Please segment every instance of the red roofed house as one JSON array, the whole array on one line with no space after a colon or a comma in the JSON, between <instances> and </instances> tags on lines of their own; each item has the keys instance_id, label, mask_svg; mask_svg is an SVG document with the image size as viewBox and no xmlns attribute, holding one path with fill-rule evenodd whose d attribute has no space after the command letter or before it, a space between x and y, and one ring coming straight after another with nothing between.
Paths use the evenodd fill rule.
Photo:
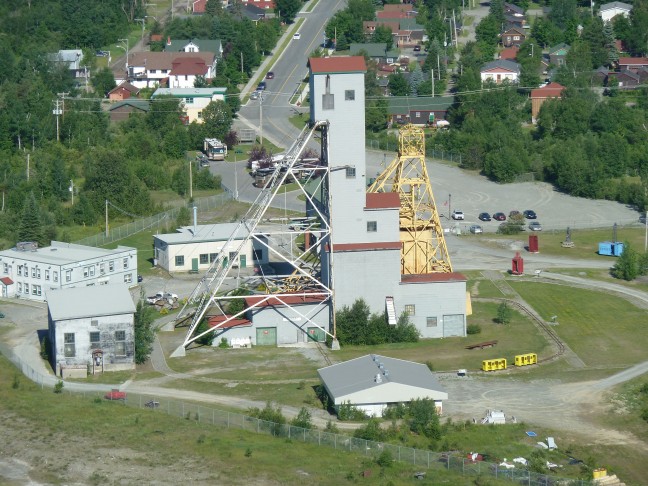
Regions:
<instances>
[{"instance_id":1,"label":"red roofed house","mask_svg":"<svg viewBox=\"0 0 648 486\"><path fill-rule=\"evenodd\" d=\"M565 89L565 87L556 82L552 82L545 86L544 87L532 90L530 95L532 103L532 123L536 123L538 114L543 103L548 99L559 99Z\"/></svg>"},{"instance_id":2,"label":"red roofed house","mask_svg":"<svg viewBox=\"0 0 648 486\"><path fill-rule=\"evenodd\" d=\"M110 101L122 101L138 95L140 90L138 88L127 82L123 82L117 86L107 94Z\"/></svg>"},{"instance_id":3,"label":"red roofed house","mask_svg":"<svg viewBox=\"0 0 648 486\"><path fill-rule=\"evenodd\" d=\"M517 46L511 46L513 47L506 48L501 51L499 55L499 59L505 60L516 61L516 58L519 51L519 47Z\"/></svg>"},{"instance_id":4,"label":"red roofed house","mask_svg":"<svg viewBox=\"0 0 648 486\"><path fill-rule=\"evenodd\" d=\"M206 12L206 8L207 0L194 0L192 4L192 13L196 15L201 15L205 13Z\"/></svg>"},{"instance_id":5,"label":"red roofed house","mask_svg":"<svg viewBox=\"0 0 648 486\"><path fill-rule=\"evenodd\" d=\"M202 59L193 57L179 59L172 61L172 68L169 74L169 88L190 88L194 87L196 78L199 77L207 78L209 73L209 68Z\"/></svg>"},{"instance_id":6,"label":"red roofed house","mask_svg":"<svg viewBox=\"0 0 648 486\"><path fill-rule=\"evenodd\" d=\"M619 70L623 71L622 70L626 69L632 71L636 71L643 67L648 67L648 58L642 57L620 57L618 61Z\"/></svg>"},{"instance_id":7,"label":"red roofed house","mask_svg":"<svg viewBox=\"0 0 648 486\"><path fill-rule=\"evenodd\" d=\"M363 21L363 30L365 35L369 36L375 34L376 27L381 26L387 27L391 29L392 33L396 33L399 29L399 23L396 21L382 21Z\"/></svg>"},{"instance_id":8,"label":"red roofed house","mask_svg":"<svg viewBox=\"0 0 648 486\"><path fill-rule=\"evenodd\" d=\"M169 83L173 87L192 87L196 76L201 75L208 79L214 77L216 72L217 54L210 52L160 52L143 51L130 53L128 63L128 81L139 89L157 87ZM170 80L171 70L174 70L174 79Z\"/></svg>"}]
</instances>

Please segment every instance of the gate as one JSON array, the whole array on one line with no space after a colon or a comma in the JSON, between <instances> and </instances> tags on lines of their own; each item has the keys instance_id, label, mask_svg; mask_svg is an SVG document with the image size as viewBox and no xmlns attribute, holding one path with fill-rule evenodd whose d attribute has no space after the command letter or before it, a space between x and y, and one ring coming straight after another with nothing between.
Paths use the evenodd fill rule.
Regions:
<instances>
[{"instance_id":1,"label":"gate","mask_svg":"<svg viewBox=\"0 0 648 486\"><path fill-rule=\"evenodd\" d=\"M277 346L277 327L265 327L263 328L257 328L256 333L256 346L262 346L266 345L269 346Z\"/></svg>"},{"instance_id":2,"label":"gate","mask_svg":"<svg viewBox=\"0 0 648 486\"><path fill-rule=\"evenodd\" d=\"M456 315L443 315L443 337L459 336L461 337L465 336L464 327L464 315L460 314Z\"/></svg>"}]
</instances>

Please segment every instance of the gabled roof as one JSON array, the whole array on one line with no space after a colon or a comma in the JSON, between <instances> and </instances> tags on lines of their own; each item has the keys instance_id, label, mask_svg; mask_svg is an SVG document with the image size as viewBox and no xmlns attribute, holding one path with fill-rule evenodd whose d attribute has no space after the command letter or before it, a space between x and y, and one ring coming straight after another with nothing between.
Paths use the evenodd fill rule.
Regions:
<instances>
[{"instance_id":1,"label":"gabled roof","mask_svg":"<svg viewBox=\"0 0 648 486\"><path fill-rule=\"evenodd\" d=\"M550 47L549 54L552 55L556 55L557 52L561 50L565 50L567 53L570 49L570 47L568 44L564 43L560 43L555 46L551 48Z\"/></svg>"},{"instance_id":2,"label":"gabled roof","mask_svg":"<svg viewBox=\"0 0 648 486\"><path fill-rule=\"evenodd\" d=\"M215 58L215 54L210 52L159 52L143 51L129 54L129 65L132 67L144 67L148 70L171 69L174 61L187 58L199 58L207 65L211 66L214 62Z\"/></svg>"},{"instance_id":3,"label":"gabled roof","mask_svg":"<svg viewBox=\"0 0 648 486\"><path fill-rule=\"evenodd\" d=\"M519 53L519 48L516 46L515 46L503 49L500 53L500 59L505 60L511 60L515 61L518 51Z\"/></svg>"},{"instance_id":4,"label":"gabled roof","mask_svg":"<svg viewBox=\"0 0 648 486\"><path fill-rule=\"evenodd\" d=\"M632 71L625 69L617 73L616 74L617 78L620 76L624 76L632 79L638 82L640 81L640 76L636 73Z\"/></svg>"},{"instance_id":5,"label":"gabled roof","mask_svg":"<svg viewBox=\"0 0 648 486\"><path fill-rule=\"evenodd\" d=\"M485 72L495 70L504 70L515 73L520 74L520 66L517 62L501 59L499 60L492 61L482 66L479 72Z\"/></svg>"},{"instance_id":6,"label":"gabled roof","mask_svg":"<svg viewBox=\"0 0 648 486\"><path fill-rule=\"evenodd\" d=\"M565 87L560 84L555 82L551 82L544 87L532 90L530 94L531 98L559 98L565 89Z\"/></svg>"},{"instance_id":7,"label":"gabled roof","mask_svg":"<svg viewBox=\"0 0 648 486\"><path fill-rule=\"evenodd\" d=\"M422 31L426 28L422 25L417 23L415 18L404 18L399 20L399 28L402 30Z\"/></svg>"},{"instance_id":8,"label":"gabled roof","mask_svg":"<svg viewBox=\"0 0 648 486\"><path fill-rule=\"evenodd\" d=\"M207 88L159 88L152 94L151 99L161 96L172 96L180 98L212 98L213 96L220 95L224 96L227 92L227 88L223 87L211 87Z\"/></svg>"},{"instance_id":9,"label":"gabled roof","mask_svg":"<svg viewBox=\"0 0 648 486\"><path fill-rule=\"evenodd\" d=\"M196 58L186 58L182 59L174 60L172 64L172 69L169 74L172 75L186 75L203 76L207 74L209 68L202 59Z\"/></svg>"},{"instance_id":10,"label":"gabled roof","mask_svg":"<svg viewBox=\"0 0 648 486\"><path fill-rule=\"evenodd\" d=\"M504 35L510 34L517 33L523 36L527 35L525 31L521 28L516 26L507 26L506 30L501 34Z\"/></svg>"},{"instance_id":11,"label":"gabled roof","mask_svg":"<svg viewBox=\"0 0 648 486\"><path fill-rule=\"evenodd\" d=\"M398 50L394 50L394 49L387 51L387 43L350 43L350 51L351 55L359 55L359 53L363 51L367 53L371 58L380 57L387 57L398 58L400 54Z\"/></svg>"},{"instance_id":12,"label":"gabled roof","mask_svg":"<svg viewBox=\"0 0 648 486\"><path fill-rule=\"evenodd\" d=\"M396 32L399 28L399 22L395 21L383 21L379 20L377 21L364 21L363 26L364 30L370 30L370 27L374 27L383 26L390 28L392 32Z\"/></svg>"},{"instance_id":13,"label":"gabled roof","mask_svg":"<svg viewBox=\"0 0 648 486\"><path fill-rule=\"evenodd\" d=\"M504 2L504 10L507 11L511 11L515 13L523 14L524 12L524 8L519 6L512 3Z\"/></svg>"},{"instance_id":14,"label":"gabled roof","mask_svg":"<svg viewBox=\"0 0 648 486\"><path fill-rule=\"evenodd\" d=\"M360 56L334 56L336 57L312 58L309 59L309 65L312 72L320 74L349 73L356 73L360 72L364 73L367 70L364 57Z\"/></svg>"},{"instance_id":15,"label":"gabled roof","mask_svg":"<svg viewBox=\"0 0 648 486\"><path fill-rule=\"evenodd\" d=\"M175 40L168 38L163 49L168 52L176 52L183 51L188 44L192 43L198 47L199 52L211 52L220 55L222 51L222 44L220 40L202 39L177 39Z\"/></svg>"},{"instance_id":16,"label":"gabled roof","mask_svg":"<svg viewBox=\"0 0 648 486\"><path fill-rule=\"evenodd\" d=\"M68 69L74 70L76 69L80 69L80 64L83 57L83 52L79 49L74 49L70 50L60 50L56 53L48 55L48 59L53 62L63 63L67 64Z\"/></svg>"},{"instance_id":17,"label":"gabled roof","mask_svg":"<svg viewBox=\"0 0 648 486\"><path fill-rule=\"evenodd\" d=\"M111 315L134 313L136 309L127 285L114 284L109 285L54 289L47 291L47 298L49 313L53 321L84 318Z\"/></svg>"},{"instance_id":18,"label":"gabled roof","mask_svg":"<svg viewBox=\"0 0 648 486\"><path fill-rule=\"evenodd\" d=\"M430 398L438 400L447 399L448 395L438 382L433 374L426 365L379 355L367 355L352 360L319 369L318 373L325 387L336 405L340 404L348 400L352 403L373 403L406 402L419 398Z\"/></svg>"},{"instance_id":19,"label":"gabled roof","mask_svg":"<svg viewBox=\"0 0 648 486\"><path fill-rule=\"evenodd\" d=\"M601 5L600 10L601 11L616 9L631 11L633 6L626 3L615 1L616 2L612 2Z\"/></svg>"},{"instance_id":20,"label":"gabled roof","mask_svg":"<svg viewBox=\"0 0 648 486\"><path fill-rule=\"evenodd\" d=\"M125 90L132 94L136 94L140 92L140 89L130 83L126 81L124 81L110 91L109 94L122 90Z\"/></svg>"},{"instance_id":21,"label":"gabled roof","mask_svg":"<svg viewBox=\"0 0 648 486\"><path fill-rule=\"evenodd\" d=\"M154 235L154 241L158 240L170 245L183 245L191 243L216 242L221 241L226 242L237 229L240 233L235 235L234 240L239 241L243 239L247 236L247 231L239 227L238 223L222 223L220 224L197 225L194 233L194 226L185 226L177 229L175 233L171 233Z\"/></svg>"},{"instance_id":22,"label":"gabled roof","mask_svg":"<svg viewBox=\"0 0 648 486\"><path fill-rule=\"evenodd\" d=\"M639 66L648 65L648 58L642 57L620 57L618 61L618 65Z\"/></svg>"},{"instance_id":23,"label":"gabled roof","mask_svg":"<svg viewBox=\"0 0 648 486\"><path fill-rule=\"evenodd\" d=\"M388 114L393 115L399 115L408 114L412 111L446 111L454 104L455 100L454 96L442 97L426 97L404 96L387 97L388 107Z\"/></svg>"},{"instance_id":24,"label":"gabled roof","mask_svg":"<svg viewBox=\"0 0 648 486\"><path fill-rule=\"evenodd\" d=\"M146 112L150 110L150 100L130 99L120 101L111 105L108 110L111 111L121 108L125 106L129 106L141 111Z\"/></svg>"}]
</instances>

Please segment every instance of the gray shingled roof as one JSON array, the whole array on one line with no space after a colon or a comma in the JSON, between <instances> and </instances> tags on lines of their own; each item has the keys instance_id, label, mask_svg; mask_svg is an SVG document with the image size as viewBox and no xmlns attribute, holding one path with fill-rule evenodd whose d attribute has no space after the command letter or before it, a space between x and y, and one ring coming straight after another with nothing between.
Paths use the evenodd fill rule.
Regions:
<instances>
[{"instance_id":1,"label":"gray shingled roof","mask_svg":"<svg viewBox=\"0 0 648 486\"><path fill-rule=\"evenodd\" d=\"M413 398L434 395L436 399L447 399L447 394L426 365L379 355L368 355L320 369L317 372L336 405L346 401L345 397L361 392L367 392L367 400L363 403L380 403L380 389L393 390L397 384L398 392L401 396L392 396L388 401L394 402L407 401ZM380 383L376 379L376 375L380 375Z\"/></svg>"},{"instance_id":2,"label":"gray shingled roof","mask_svg":"<svg viewBox=\"0 0 648 486\"><path fill-rule=\"evenodd\" d=\"M455 100L454 96L442 97L430 97L400 96L398 97L387 97L388 107L388 112L390 115L407 114L411 111L446 111L454 104Z\"/></svg>"},{"instance_id":3,"label":"gray shingled roof","mask_svg":"<svg viewBox=\"0 0 648 486\"><path fill-rule=\"evenodd\" d=\"M600 6L600 11L608 10L616 8L623 9L625 9L629 11L632 10L632 5L626 3L615 1L616 2L612 2L604 4Z\"/></svg>"},{"instance_id":4,"label":"gray shingled roof","mask_svg":"<svg viewBox=\"0 0 648 486\"><path fill-rule=\"evenodd\" d=\"M224 224L197 225L195 235L193 231L193 226L187 226L179 228L176 233L154 235L154 238L171 245L176 244L181 244L220 241L227 241L234 232L239 227L239 223L222 223ZM248 234L241 230L236 239L244 239Z\"/></svg>"},{"instance_id":5,"label":"gray shingled roof","mask_svg":"<svg viewBox=\"0 0 648 486\"><path fill-rule=\"evenodd\" d=\"M134 313L136 308L130 293L126 285L113 284L108 285L58 289L47 291L47 300L50 315L53 321L111 315Z\"/></svg>"},{"instance_id":6,"label":"gray shingled roof","mask_svg":"<svg viewBox=\"0 0 648 486\"><path fill-rule=\"evenodd\" d=\"M134 249L130 247L118 246L117 249L106 249L64 242L52 241L49 247L38 248L36 251L19 251L15 247L11 249L0 251L0 257L18 258L34 262L58 265L64 265L94 258L106 257L107 258L115 254Z\"/></svg>"},{"instance_id":7,"label":"gray shingled roof","mask_svg":"<svg viewBox=\"0 0 648 486\"><path fill-rule=\"evenodd\" d=\"M393 49L386 52L386 43L351 43L350 46L350 55L358 55L361 51L365 51L371 58L378 57L385 57L398 58L401 53L397 50Z\"/></svg>"},{"instance_id":8,"label":"gray shingled roof","mask_svg":"<svg viewBox=\"0 0 648 486\"><path fill-rule=\"evenodd\" d=\"M182 51L190 43L194 43L198 48L200 52L210 52L220 56L222 51L221 40L201 39L178 39L176 40L172 39L170 44L165 42L165 51L170 52L174 52Z\"/></svg>"},{"instance_id":9,"label":"gray shingled roof","mask_svg":"<svg viewBox=\"0 0 648 486\"><path fill-rule=\"evenodd\" d=\"M520 65L515 62L507 60L498 60L492 61L483 65L480 71L482 72L493 69L504 69L520 74Z\"/></svg>"}]
</instances>

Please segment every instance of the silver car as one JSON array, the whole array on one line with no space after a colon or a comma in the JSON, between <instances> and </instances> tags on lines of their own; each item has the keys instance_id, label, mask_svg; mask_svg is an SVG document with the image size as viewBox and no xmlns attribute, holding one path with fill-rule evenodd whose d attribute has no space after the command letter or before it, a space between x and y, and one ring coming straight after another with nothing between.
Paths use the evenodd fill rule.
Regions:
<instances>
[{"instance_id":1,"label":"silver car","mask_svg":"<svg viewBox=\"0 0 648 486\"><path fill-rule=\"evenodd\" d=\"M473 234L479 234L483 233L483 230L481 226L479 225L471 225L470 228L470 232Z\"/></svg>"}]
</instances>

